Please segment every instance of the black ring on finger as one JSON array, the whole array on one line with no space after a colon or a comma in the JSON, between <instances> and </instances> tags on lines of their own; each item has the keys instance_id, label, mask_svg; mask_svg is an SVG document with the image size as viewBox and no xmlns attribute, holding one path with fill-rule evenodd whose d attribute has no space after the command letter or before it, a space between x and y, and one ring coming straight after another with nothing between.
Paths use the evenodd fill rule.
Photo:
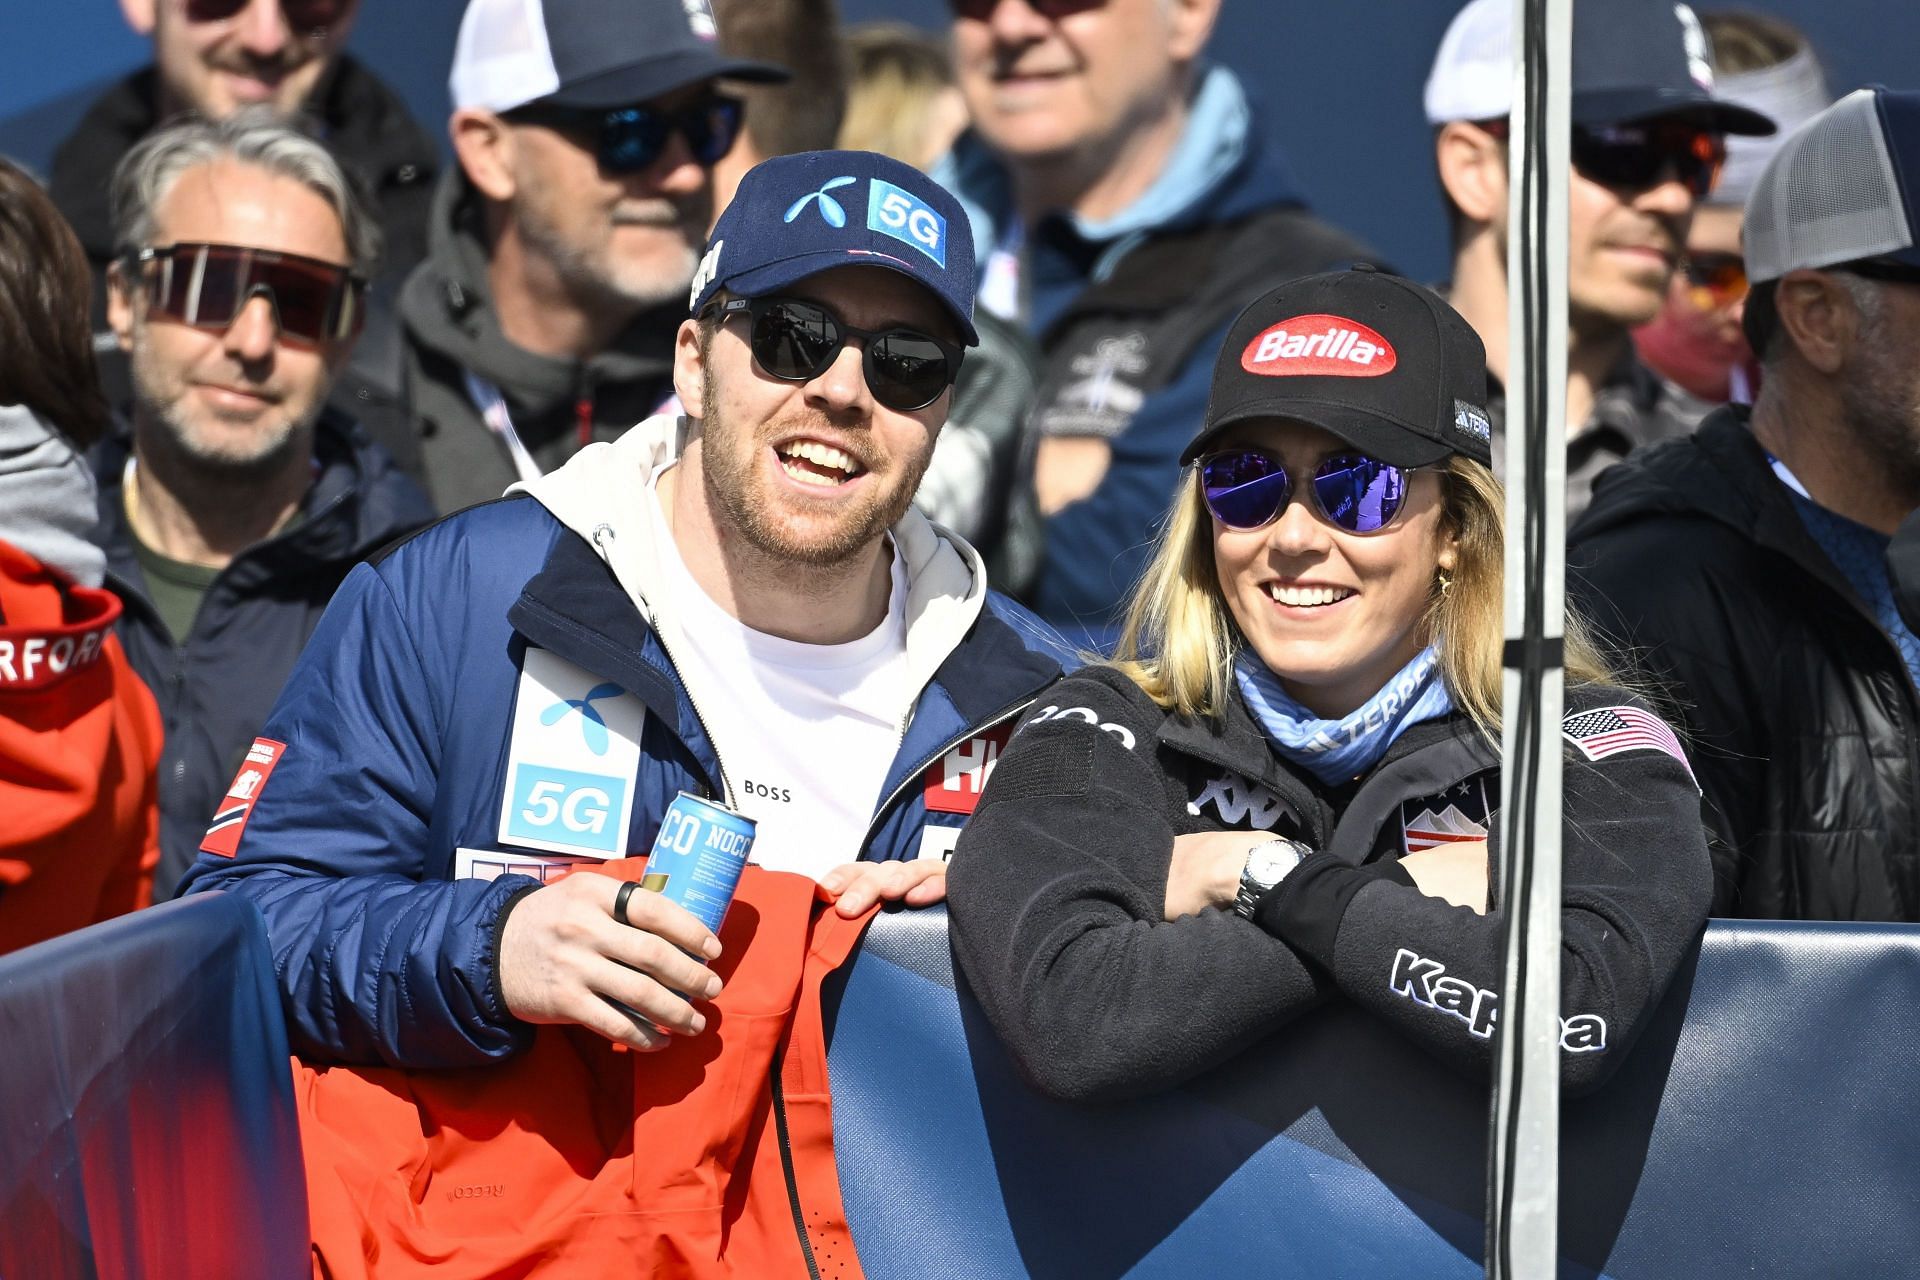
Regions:
<instances>
[{"instance_id":1,"label":"black ring on finger","mask_svg":"<svg viewBox=\"0 0 1920 1280\"><path fill-rule=\"evenodd\" d=\"M628 904L633 893L643 887L639 882L629 880L621 883L615 898L612 912L613 918L623 925L632 927L627 915Z\"/></svg>"}]
</instances>

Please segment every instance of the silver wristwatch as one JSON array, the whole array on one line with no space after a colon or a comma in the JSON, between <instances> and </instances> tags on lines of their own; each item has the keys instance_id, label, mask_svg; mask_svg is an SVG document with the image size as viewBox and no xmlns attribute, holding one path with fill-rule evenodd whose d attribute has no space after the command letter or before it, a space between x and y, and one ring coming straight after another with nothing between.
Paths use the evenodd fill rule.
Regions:
<instances>
[{"instance_id":1,"label":"silver wristwatch","mask_svg":"<svg viewBox=\"0 0 1920 1280\"><path fill-rule=\"evenodd\" d=\"M1236 914L1250 921L1261 898L1273 889L1313 851L1308 845L1285 837L1276 837L1253 847L1248 854L1233 909Z\"/></svg>"}]
</instances>

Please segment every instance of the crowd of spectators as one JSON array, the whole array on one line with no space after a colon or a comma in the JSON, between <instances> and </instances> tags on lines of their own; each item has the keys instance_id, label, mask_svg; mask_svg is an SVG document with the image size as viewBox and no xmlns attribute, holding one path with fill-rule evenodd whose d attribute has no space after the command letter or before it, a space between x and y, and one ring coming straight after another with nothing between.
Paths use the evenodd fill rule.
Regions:
<instances>
[{"instance_id":1,"label":"crowd of spectators","mask_svg":"<svg viewBox=\"0 0 1920 1280\"><path fill-rule=\"evenodd\" d=\"M1356 844L1352 883L1317 860L1402 728L1451 726L1450 751L1498 725L1495 618L1508 340L1510 0L1468 0L1436 49L1423 100L1451 234L1448 279L1426 290L1311 210L1260 87L1205 56L1223 0L951 0L951 30L841 29L831 0L469 0L448 62L451 116L427 129L344 46L361 0L125 0L154 61L108 90L59 149L46 185L0 161L0 795L32 818L0 834L0 949L205 887L248 895L266 914L297 1051L315 1061L429 1070L515 1056L543 1023L576 1023L642 1052L703 1032L720 942L679 910L573 867L644 850L676 790L722 796L762 824L761 865L811 876L844 914L939 900L955 845L957 949L1031 1072L1067 1093L1122 1094L1196 1070L1340 988L1367 988L1376 956L1332 943L1343 919L1483 942L1498 758L1448 757L1477 812L1409 792L1395 840ZM1920 95L1871 88L1832 100L1815 50L1779 20L1653 0L1574 6L1566 406L1575 713L1643 726L1662 758L1600 769L1593 733L1565 730L1590 791L1639 787L1664 856L1568 842L1652 940L1631 958L1632 920L1592 939L1627 1027L1655 1001L1704 912L1739 916L1920 922L1920 641L1903 606L1920 587ZM1109 1053L1126 1021L1238 948L1287 972L1180 1062ZM622 800L570 837L515 829L529 769L567 778L580 760L535 740L536 697L610 733ZM1327 681L1286 627L1363 633L1391 603L1393 641ZM1373 748L1288 783L1288 732L1364 735L1394 725ZM958 837L993 759L1046 685L1085 661L1011 751L978 822ZM1235 801L1201 811L1235 730ZM1096 989L1135 995L1037 1025ZM1310 845L1277 869L1264 836ZM1199 685L1170 675L1191 635ZM1401 408L1420 394L1442 407L1425 425ZM1438 366L1410 355L1437 325ZM1130 925L1128 947L1079 942Z\"/></svg>"}]
</instances>

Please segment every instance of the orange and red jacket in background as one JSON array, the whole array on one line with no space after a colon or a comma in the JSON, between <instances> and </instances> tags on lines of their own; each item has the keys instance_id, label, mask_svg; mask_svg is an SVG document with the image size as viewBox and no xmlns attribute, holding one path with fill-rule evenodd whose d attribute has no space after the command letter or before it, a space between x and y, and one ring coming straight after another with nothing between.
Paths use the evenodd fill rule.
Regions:
<instances>
[{"instance_id":1,"label":"orange and red jacket in background","mask_svg":"<svg viewBox=\"0 0 1920 1280\"><path fill-rule=\"evenodd\" d=\"M309 1190L315 1276L337 1280L407 1277L460 1280L513 1276L806 1277L860 1280L833 1158L820 982L851 957L871 912L849 921L823 905L810 878L748 867L721 933L723 992L703 1007L708 1028L657 1053L627 1053L582 1027L540 1026L530 1050L506 1062L453 1071L294 1066ZM629 858L592 869L638 880L644 861Z\"/></svg>"},{"instance_id":2,"label":"orange and red jacket in background","mask_svg":"<svg viewBox=\"0 0 1920 1280\"><path fill-rule=\"evenodd\" d=\"M147 905L158 855L156 777L163 727L153 696L131 669L112 630L122 606L109 591L78 586L10 543L0 542L0 816L0 954Z\"/></svg>"}]
</instances>

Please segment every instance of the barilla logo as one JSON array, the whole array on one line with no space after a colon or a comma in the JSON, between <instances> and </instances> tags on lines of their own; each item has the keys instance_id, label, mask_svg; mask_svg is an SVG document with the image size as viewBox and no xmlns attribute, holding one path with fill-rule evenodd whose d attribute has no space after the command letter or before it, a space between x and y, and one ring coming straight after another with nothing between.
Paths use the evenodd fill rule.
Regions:
<instances>
[{"instance_id":1,"label":"barilla logo","mask_svg":"<svg viewBox=\"0 0 1920 1280\"><path fill-rule=\"evenodd\" d=\"M1322 376L1375 377L1388 373L1397 366L1397 353L1387 340L1366 325L1345 317L1317 314L1291 318L1269 327L1247 344L1240 361L1244 371L1261 376Z\"/></svg>"}]
</instances>

